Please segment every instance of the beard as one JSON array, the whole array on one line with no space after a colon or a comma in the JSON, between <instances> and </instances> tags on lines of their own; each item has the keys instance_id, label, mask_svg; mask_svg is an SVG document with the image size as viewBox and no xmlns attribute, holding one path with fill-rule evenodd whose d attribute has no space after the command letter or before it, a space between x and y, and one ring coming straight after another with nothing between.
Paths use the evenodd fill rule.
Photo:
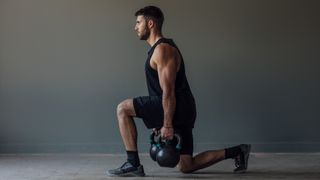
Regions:
<instances>
[{"instance_id":1,"label":"beard","mask_svg":"<svg viewBox=\"0 0 320 180\"><path fill-rule=\"evenodd\" d=\"M147 40L150 36L150 29L148 29L147 25L145 28L145 32L140 36L140 40Z\"/></svg>"}]
</instances>

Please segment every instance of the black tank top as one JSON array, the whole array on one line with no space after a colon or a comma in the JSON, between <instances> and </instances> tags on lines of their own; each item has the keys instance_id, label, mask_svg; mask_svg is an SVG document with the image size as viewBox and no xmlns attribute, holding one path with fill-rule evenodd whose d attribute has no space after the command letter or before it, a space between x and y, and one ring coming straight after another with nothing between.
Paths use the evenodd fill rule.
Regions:
<instances>
[{"instance_id":1,"label":"black tank top","mask_svg":"<svg viewBox=\"0 0 320 180\"><path fill-rule=\"evenodd\" d=\"M151 67L150 65L150 61L156 46L162 43L166 43L173 47L177 49L180 55L181 59L181 63L179 71L177 73L175 86L176 96L187 95L192 95L186 76L185 71L184 62L181 54L178 48L172 39L161 38L154 44L148 52L148 57L145 66L145 70L147 83L148 91L150 96L162 96L163 93L159 82L158 72Z\"/></svg>"},{"instance_id":2,"label":"black tank top","mask_svg":"<svg viewBox=\"0 0 320 180\"><path fill-rule=\"evenodd\" d=\"M180 55L181 59L181 63L179 71L177 73L175 85L176 106L173 123L175 127L193 128L196 117L196 107L194 98L187 80L185 72L185 68L183 58L178 48L172 39L161 38L154 44L148 52L148 57L146 61L145 67L145 71L148 90L150 96L157 96L162 98L163 93L161 88L157 71L153 69L150 65L150 61L154 51L157 45L161 43L166 43L175 48L176 48Z\"/></svg>"}]
</instances>

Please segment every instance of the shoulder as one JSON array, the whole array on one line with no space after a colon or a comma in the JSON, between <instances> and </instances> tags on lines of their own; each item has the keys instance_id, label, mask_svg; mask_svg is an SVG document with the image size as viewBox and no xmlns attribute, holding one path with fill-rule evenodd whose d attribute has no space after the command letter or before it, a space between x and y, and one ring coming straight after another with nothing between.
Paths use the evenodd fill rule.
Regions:
<instances>
[{"instance_id":1,"label":"shoulder","mask_svg":"<svg viewBox=\"0 0 320 180\"><path fill-rule=\"evenodd\" d=\"M176 48L166 43L162 43L158 45L157 45L155 49L154 50L153 56L156 58L164 59L173 58L175 57L177 52Z\"/></svg>"}]
</instances>

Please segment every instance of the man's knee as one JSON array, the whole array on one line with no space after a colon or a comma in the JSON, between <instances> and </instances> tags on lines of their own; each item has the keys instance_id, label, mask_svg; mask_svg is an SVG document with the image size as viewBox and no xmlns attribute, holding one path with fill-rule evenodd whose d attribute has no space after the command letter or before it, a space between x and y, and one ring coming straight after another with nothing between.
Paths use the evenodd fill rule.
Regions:
<instances>
[{"instance_id":1,"label":"man's knee","mask_svg":"<svg viewBox=\"0 0 320 180\"><path fill-rule=\"evenodd\" d=\"M178 165L178 168L180 172L185 173L192 173L192 170L190 166L182 163Z\"/></svg>"},{"instance_id":2,"label":"man's knee","mask_svg":"<svg viewBox=\"0 0 320 180\"><path fill-rule=\"evenodd\" d=\"M132 99L128 99L126 100L125 100L118 104L117 109L117 115L120 116L133 116L133 112L134 112L132 103Z\"/></svg>"},{"instance_id":3,"label":"man's knee","mask_svg":"<svg viewBox=\"0 0 320 180\"><path fill-rule=\"evenodd\" d=\"M117 115L120 116L118 115L123 115L125 112L125 106L123 102L122 102L118 104L116 111L117 111Z\"/></svg>"},{"instance_id":4,"label":"man's knee","mask_svg":"<svg viewBox=\"0 0 320 180\"><path fill-rule=\"evenodd\" d=\"M193 172L192 163L192 158L191 156L186 158L181 158L179 163L178 166L179 171L183 173L191 173Z\"/></svg>"}]
</instances>

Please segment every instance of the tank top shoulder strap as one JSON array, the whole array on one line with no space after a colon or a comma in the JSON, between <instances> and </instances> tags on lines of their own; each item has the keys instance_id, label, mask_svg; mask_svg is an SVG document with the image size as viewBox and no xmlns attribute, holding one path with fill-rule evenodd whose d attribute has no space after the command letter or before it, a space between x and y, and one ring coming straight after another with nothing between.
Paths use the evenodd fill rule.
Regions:
<instances>
[{"instance_id":1,"label":"tank top shoulder strap","mask_svg":"<svg viewBox=\"0 0 320 180\"><path fill-rule=\"evenodd\" d=\"M165 38L160 38L150 49L148 52L148 55L154 54L153 53L156 47L160 44L165 42L166 43L170 44L170 45L172 44L168 42L170 42L170 40Z\"/></svg>"}]
</instances>

